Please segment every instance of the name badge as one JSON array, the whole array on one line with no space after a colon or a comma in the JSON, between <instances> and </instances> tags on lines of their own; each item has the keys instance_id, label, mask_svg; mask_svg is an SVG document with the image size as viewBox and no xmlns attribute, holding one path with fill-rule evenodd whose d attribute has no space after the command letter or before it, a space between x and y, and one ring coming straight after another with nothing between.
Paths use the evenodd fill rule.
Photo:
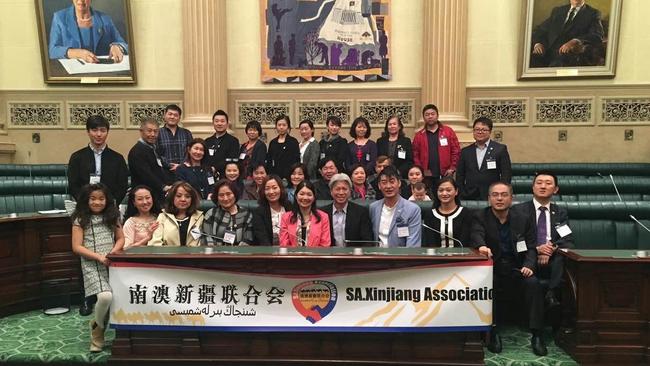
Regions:
<instances>
[{"instance_id":1,"label":"name badge","mask_svg":"<svg viewBox=\"0 0 650 366\"><path fill-rule=\"evenodd\" d=\"M406 151L402 150L399 150L397 155L399 159L406 159Z\"/></svg>"},{"instance_id":2,"label":"name badge","mask_svg":"<svg viewBox=\"0 0 650 366\"><path fill-rule=\"evenodd\" d=\"M368 161L369 163L370 159L370 155L368 152L366 155L366 161Z\"/></svg>"},{"instance_id":3,"label":"name badge","mask_svg":"<svg viewBox=\"0 0 650 366\"><path fill-rule=\"evenodd\" d=\"M213 185L215 184L215 180L213 176L208 176L207 180L209 185Z\"/></svg>"},{"instance_id":4,"label":"name badge","mask_svg":"<svg viewBox=\"0 0 650 366\"><path fill-rule=\"evenodd\" d=\"M163 166L162 163L162 162L160 158L155 159L157 160L157 164L161 167Z\"/></svg>"},{"instance_id":5,"label":"name badge","mask_svg":"<svg viewBox=\"0 0 650 366\"><path fill-rule=\"evenodd\" d=\"M239 155L239 159L241 160L244 160L246 157L246 153L242 153Z\"/></svg>"},{"instance_id":6,"label":"name badge","mask_svg":"<svg viewBox=\"0 0 650 366\"><path fill-rule=\"evenodd\" d=\"M223 239L224 243L231 245L234 245L236 237L235 232L230 230L226 230L224 233Z\"/></svg>"},{"instance_id":7,"label":"name badge","mask_svg":"<svg viewBox=\"0 0 650 366\"><path fill-rule=\"evenodd\" d=\"M208 151L210 156L213 156L215 152L215 150L213 148L209 148Z\"/></svg>"},{"instance_id":8,"label":"name badge","mask_svg":"<svg viewBox=\"0 0 650 366\"><path fill-rule=\"evenodd\" d=\"M197 228L192 228L190 232L191 236L196 240L197 240L201 237L201 233L199 229Z\"/></svg>"},{"instance_id":9,"label":"name badge","mask_svg":"<svg viewBox=\"0 0 650 366\"><path fill-rule=\"evenodd\" d=\"M320 159L324 159L325 157L325 153L320 153Z\"/></svg>"},{"instance_id":10,"label":"name badge","mask_svg":"<svg viewBox=\"0 0 650 366\"><path fill-rule=\"evenodd\" d=\"M407 226L399 226L398 225L397 230L398 237L402 238L405 237L409 237L409 227Z\"/></svg>"},{"instance_id":11,"label":"name badge","mask_svg":"<svg viewBox=\"0 0 650 366\"><path fill-rule=\"evenodd\" d=\"M89 184L95 184L100 183L101 177L102 176L96 175L91 174L89 180Z\"/></svg>"},{"instance_id":12,"label":"name badge","mask_svg":"<svg viewBox=\"0 0 650 366\"><path fill-rule=\"evenodd\" d=\"M556 226L556 230L558 233L562 238L566 236L571 234L572 232L568 225L565 224L557 227Z\"/></svg>"},{"instance_id":13,"label":"name badge","mask_svg":"<svg viewBox=\"0 0 650 366\"><path fill-rule=\"evenodd\" d=\"M495 160L488 160L487 163L487 169L492 170L493 170L497 168Z\"/></svg>"},{"instance_id":14,"label":"name badge","mask_svg":"<svg viewBox=\"0 0 650 366\"><path fill-rule=\"evenodd\" d=\"M440 142L440 146L448 146L448 143L447 138L440 138L439 141Z\"/></svg>"},{"instance_id":15,"label":"name badge","mask_svg":"<svg viewBox=\"0 0 650 366\"><path fill-rule=\"evenodd\" d=\"M522 241L518 241L516 246L517 250L518 253L524 252L528 250L526 243L524 240L520 240Z\"/></svg>"}]
</instances>

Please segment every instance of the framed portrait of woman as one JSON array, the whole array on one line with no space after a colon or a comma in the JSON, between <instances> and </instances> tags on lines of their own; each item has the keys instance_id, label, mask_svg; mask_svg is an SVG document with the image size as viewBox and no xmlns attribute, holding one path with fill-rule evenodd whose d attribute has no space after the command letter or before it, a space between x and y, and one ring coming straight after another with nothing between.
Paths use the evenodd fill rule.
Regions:
<instances>
[{"instance_id":1,"label":"framed portrait of woman","mask_svg":"<svg viewBox=\"0 0 650 366\"><path fill-rule=\"evenodd\" d=\"M44 79L46 83L70 83L74 84L85 83L121 83L134 84L136 80L136 64L130 13L129 0L35 0L41 50Z\"/></svg>"},{"instance_id":2,"label":"framed portrait of woman","mask_svg":"<svg viewBox=\"0 0 650 366\"><path fill-rule=\"evenodd\" d=\"M615 72L620 24L622 0L528 0L523 3L522 34L519 69L519 79L539 79L601 77L615 77Z\"/></svg>"}]
</instances>

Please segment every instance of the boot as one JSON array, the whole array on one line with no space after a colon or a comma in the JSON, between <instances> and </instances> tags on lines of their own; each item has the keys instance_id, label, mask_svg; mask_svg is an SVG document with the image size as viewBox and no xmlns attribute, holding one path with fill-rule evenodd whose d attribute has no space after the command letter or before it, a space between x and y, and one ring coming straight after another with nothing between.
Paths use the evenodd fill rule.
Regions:
<instances>
[{"instance_id":1,"label":"boot","mask_svg":"<svg viewBox=\"0 0 650 366\"><path fill-rule=\"evenodd\" d=\"M105 342L104 337L105 328L100 327L100 325L96 323L94 319L90 321L91 334L90 351L93 352L101 352Z\"/></svg>"}]
</instances>

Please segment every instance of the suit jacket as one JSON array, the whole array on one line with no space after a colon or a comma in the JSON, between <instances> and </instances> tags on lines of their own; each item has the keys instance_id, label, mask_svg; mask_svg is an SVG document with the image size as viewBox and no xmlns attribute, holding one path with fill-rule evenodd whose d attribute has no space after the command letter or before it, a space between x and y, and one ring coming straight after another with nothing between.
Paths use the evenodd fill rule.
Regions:
<instances>
[{"instance_id":1,"label":"suit jacket","mask_svg":"<svg viewBox=\"0 0 650 366\"><path fill-rule=\"evenodd\" d=\"M332 158L335 162L339 173L344 173L349 165L348 158L348 143L346 139L339 135L332 140L322 139L319 144L320 150L320 155L324 157L322 158L319 157L319 162L325 158ZM310 177L311 179L316 178L314 177Z\"/></svg>"},{"instance_id":2,"label":"suit jacket","mask_svg":"<svg viewBox=\"0 0 650 366\"><path fill-rule=\"evenodd\" d=\"M157 220L159 224L158 228L154 231L152 239L148 243L149 246L180 246L179 227L175 218L172 214L163 211L158 216ZM195 211L193 215L190 217L189 225L186 237L186 246L200 246L201 244L200 238L196 239L192 236L191 229L199 229L200 231L203 222L204 214L200 211Z\"/></svg>"},{"instance_id":3,"label":"suit jacket","mask_svg":"<svg viewBox=\"0 0 650 366\"><path fill-rule=\"evenodd\" d=\"M407 246L408 247L421 247L421 210L419 206L399 196L399 200L396 206L394 215L390 225L388 240L389 247ZM381 218L382 208L384 204L384 198L372 203L369 210L370 216L373 227L374 240L379 240L379 227ZM408 226L409 232L409 237L399 237L397 226Z\"/></svg>"},{"instance_id":4,"label":"suit jacket","mask_svg":"<svg viewBox=\"0 0 650 366\"><path fill-rule=\"evenodd\" d=\"M403 178L407 177L408 170L413 166L413 153L411 141L407 136L399 136L396 142L396 147L394 153L390 157L393 165L397 167ZM377 141L377 155L380 156L382 155L389 156L389 145L388 136L382 136ZM398 155L400 150L405 152L405 159L400 159Z\"/></svg>"},{"instance_id":5,"label":"suit jacket","mask_svg":"<svg viewBox=\"0 0 650 366\"><path fill-rule=\"evenodd\" d=\"M123 156L106 146L101 157L101 175L100 182L107 185L118 205L122 202L126 193L128 186L128 178L129 172ZM90 175L95 173L95 162L94 153L88 145L72 154L69 161L67 175L69 192L75 201L83 186L89 183Z\"/></svg>"},{"instance_id":6,"label":"suit jacket","mask_svg":"<svg viewBox=\"0 0 650 366\"><path fill-rule=\"evenodd\" d=\"M131 188L141 184L151 187L153 197L161 202L164 198L163 187L171 182L162 166L158 165L156 154L151 146L139 140L130 150L128 156L128 163L131 176Z\"/></svg>"},{"instance_id":7,"label":"suit jacket","mask_svg":"<svg viewBox=\"0 0 650 366\"><path fill-rule=\"evenodd\" d=\"M327 247L331 246L330 227L328 216L325 212L318 210L321 220L317 222L316 217L312 214L310 221L310 228L307 240L307 246L322 246ZM293 212L287 212L281 217L280 232L280 246L285 246L294 247L298 246L298 237L296 236L298 221L291 223L290 219L294 216Z\"/></svg>"},{"instance_id":8,"label":"suit jacket","mask_svg":"<svg viewBox=\"0 0 650 366\"><path fill-rule=\"evenodd\" d=\"M452 128L445 125L439 122L438 133L438 139L447 139L447 145L443 146L438 142L438 150L440 173L441 177L449 169L456 170L460 152L460 145L457 136ZM425 170L429 170L429 155L428 140L426 128L424 128L415 133L412 146L413 150L413 160L415 165L418 165ZM437 172L431 172L435 175Z\"/></svg>"},{"instance_id":9,"label":"suit jacket","mask_svg":"<svg viewBox=\"0 0 650 366\"><path fill-rule=\"evenodd\" d=\"M291 174L290 167L296 163L300 162L300 158L299 143L293 136L287 135L283 144L278 143L278 137L274 138L269 144L267 155L267 172L270 174L276 174L281 178L289 180Z\"/></svg>"},{"instance_id":10,"label":"suit jacket","mask_svg":"<svg viewBox=\"0 0 650 366\"><path fill-rule=\"evenodd\" d=\"M246 170L244 173L244 177L248 177L252 176L253 171L254 167L260 164L265 164L267 152L267 148L264 142L258 139L253 147L249 161L245 161L245 159L248 159L248 155L242 162L241 158L239 161L242 166L246 165ZM241 145L240 150L240 157L242 153L246 154L246 148L247 142Z\"/></svg>"},{"instance_id":11,"label":"suit jacket","mask_svg":"<svg viewBox=\"0 0 650 366\"><path fill-rule=\"evenodd\" d=\"M511 242L510 245L518 266L524 266L535 271L536 268L537 258L535 227L530 217L510 209L508 213L508 221L510 225ZM474 249L482 246L486 246L491 249L495 263L502 257L500 242L500 238L498 228L498 219L493 213L491 207L487 207L483 209L476 211L472 226L471 238ZM522 240L526 241L527 250L520 253L517 252L517 242Z\"/></svg>"},{"instance_id":12,"label":"suit jacket","mask_svg":"<svg viewBox=\"0 0 650 366\"><path fill-rule=\"evenodd\" d=\"M504 181L510 183L512 175L511 162L506 145L490 140L484 158L480 167L477 165L476 152L476 145L472 144L462 149L456 173L456 180L459 186L460 190L461 199L482 200L487 200L489 185L497 181ZM496 169L488 169L488 161L495 161L496 165Z\"/></svg>"},{"instance_id":13,"label":"suit jacket","mask_svg":"<svg viewBox=\"0 0 650 366\"><path fill-rule=\"evenodd\" d=\"M551 242L561 248L567 248L569 249L574 247L574 241L572 233L562 238L557 231L557 227L569 224L568 211L563 207L559 206L554 203L550 203L551 233ZM535 206L532 200L530 201L524 202L513 206L512 209L517 211L519 213L529 216L529 218L533 223L536 232L537 223Z\"/></svg>"},{"instance_id":14,"label":"suit jacket","mask_svg":"<svg viewBox=\"0 0 650 366\"><path fill-rule=\"evenodd\" d=\"M309 179L316 179L318 176L318 164L320 157L320 145L315 141L311 141L308 145L302 157L302 163L306 166Z\"/></svg>"},{"instance_id":15,"label":"suit jacket","mask_svg":"<svg viewBox=\"0 0 650 366\"><path fill-rule=\"evenodd\" d=\"M572 22L565 26L564 22L571 7L568 3L567 5L556 7L551 11L551 15L532 32L532 44L542 43L546 49L546 52L557 51L561 45L572 39L578 39L585 44L598 45L602 44L604 31L601 21L601 12L585 3L580 11L576 14Z\"/></svg>"},{"instance_id":16,"label":"suit jacket","mask_svg":"<svg viewBox=\"0 0 650 366\"><path fill-rule=\"evenodd\" d=\"M76 21L74 5L54 13L50 30L49 47L48 51L50 59L63 59L67 58L67 52L69 48L82 48L79 29ZM112 44L117 44L121 46L125 54L128 54L128 45L122 37L113 22L110 16L94 9L91 10L93 23L92 32L93 46L91 51L98 56L104 56L108 55Z\"/></svg>"},{"instance_id":17,"label":"suit jacket","mask_svg":"<svg viewBox=\"0 0 650 366\"><path fill-rule=\"evenodd\" d=\"M253 245L257 245L268 246L273 245L273 228L271 214L271 208L267 205L259 205L256 209L252 211L253 235L254 236ZM286 212L290 210L290 207L285 207Z\"/></svg>"},{"instance_id":18,"label":"suit jacket","mask_svg":"<svg viewBox=\"0 0 650 366\"><path fill-rule=\"evenodd\" d=\"M350 240L355 242L344 245L347 246L355 247L362 246L375 246L371 230L371 223L368 210L367 208L349 201L348 203L345 221L345 239ZM332 242L332 246L334 246L333 214L334 208L333 209L334 204L333 203L324 207L323 209L328 215L330 223L330 235Z\"/></svg>"}]
</instances>

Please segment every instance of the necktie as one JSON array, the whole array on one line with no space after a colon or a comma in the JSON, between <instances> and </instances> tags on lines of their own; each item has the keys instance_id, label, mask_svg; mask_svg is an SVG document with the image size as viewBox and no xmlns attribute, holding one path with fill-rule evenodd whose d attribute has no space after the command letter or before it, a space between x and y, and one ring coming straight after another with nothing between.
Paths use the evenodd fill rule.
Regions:
<instances>
[{"instance_id":1,"label":"necktie","mask_svg":"<svg viewBox=\"0 0 650 366\"><path fill-rule=\"evenodd\" d=\"M540 212L537 223L537 245L545 244L547 242L546 237L547 239L547 223L546 216L545 211L546 213L547 208L542 206L539 209Z\"/></svg>"},{"instance_id":2,"label":"necktie","mask_svg":"<svg viewBox=\"0 0 650 366\"><path fill-rule=\"evenodd\" d=\"M565 24L567 24L571 23L576 14L576 8L571 8L570 12L569 13L566 22L565 20Z\"/></svg>"}]
</instances>

